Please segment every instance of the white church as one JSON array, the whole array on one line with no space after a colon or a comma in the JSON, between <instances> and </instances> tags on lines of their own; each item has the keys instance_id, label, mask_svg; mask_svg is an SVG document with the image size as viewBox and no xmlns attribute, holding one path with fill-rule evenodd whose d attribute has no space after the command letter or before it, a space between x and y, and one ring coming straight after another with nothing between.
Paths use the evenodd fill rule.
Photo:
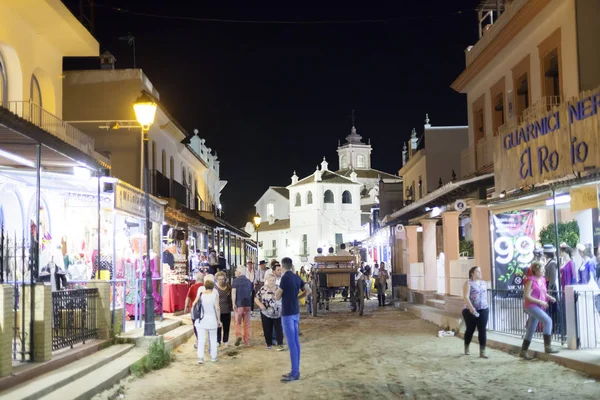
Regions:
<instances>
[{"instance_id":1,"label":"white church","mask_svg":"<svg viewBox=\"0 0 600 400\"><path fill-rule=\"evenodd\" d=\"M300 180L294 171L289 187L271 186L255 204L256 212L262 217L262 222L258 229L259 259L267 259L291 257L296 265L300 266L309 263L316 256L319 246L326 253L331 246L337 251L340 244L363 240L369 236L369 221L371 217L371 209L378 206L378 197L379 181L390 182L401 182L401 177L380 171L371 168L371 145L363 142L354 125L344 144L338 146L339 169L335 171L331 170L325 158L312 174ZM256 235L253 224L249 222L245 228L246 232Z\"/></svg>"}]
</instances>

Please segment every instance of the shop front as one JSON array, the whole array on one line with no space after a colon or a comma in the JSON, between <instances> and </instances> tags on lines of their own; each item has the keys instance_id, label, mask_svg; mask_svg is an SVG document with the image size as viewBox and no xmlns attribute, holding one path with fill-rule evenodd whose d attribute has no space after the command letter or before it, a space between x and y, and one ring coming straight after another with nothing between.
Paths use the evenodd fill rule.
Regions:
<instances>
[{"instance_id":1,"label":"shop front","mask_svg":"<svg viewBox=\"0 0 600 400\"><path fill-rule=\"evenodd\" d=\"M545 264L549 290L555 291L558 302L549 308L554 324L555 340L568 344L571 348L600 346L600 295L597 262L600 226L598 219L598 193L600 158L598 143L600 120L597 110L600 90L582 93L578 97L553 108L534 115L519 125L502 129L497 137L494 155L495 175L495 197L487 202L490 215L490 250L492 262L493 304L496 310L491 315L491 328L517 334L524 329L524 318L510 318L516 313L510 308L523 307L519 302L511 302L507 299L522 296L525 278L532 261L538 260Z\"/></svg>"}]
</instances>

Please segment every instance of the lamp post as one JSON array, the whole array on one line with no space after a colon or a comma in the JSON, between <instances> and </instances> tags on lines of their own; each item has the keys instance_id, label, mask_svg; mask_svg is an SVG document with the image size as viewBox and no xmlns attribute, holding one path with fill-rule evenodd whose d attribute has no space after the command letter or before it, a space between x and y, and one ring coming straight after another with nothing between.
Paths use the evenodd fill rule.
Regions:
<instances>
[{"instance_id":1,"label":"lamp post","mask_svg":"<svg viewBox=\"0 0 600 400\"><path fill-rule=\"evenodd\" d=\"M149 186L148 149L148 132L154 121L157 105L153 100L144 90L133 105L137 120L141 127L143 140L143 165L145 200L145 209L146 257L146 275L145 280L146 288L144 322L144 336L156 336L155 326L154 303L152 281L152 273L150 265L150 249L151 245L150 234L150 209Z\"/></svg>"},{"instance_id":2,"label":"lamp post","mask_svg":"<svg viewBox=\"0 0 600 400\"><path fill-rule=\"evenodd\" d=\"M259 247L258 236L258 229L261 223L261 218L258 212L253 218L253 222L255 227L256 233L257 254L257 260L258 258L258 251Z\"/></svg>"}]
</instances>

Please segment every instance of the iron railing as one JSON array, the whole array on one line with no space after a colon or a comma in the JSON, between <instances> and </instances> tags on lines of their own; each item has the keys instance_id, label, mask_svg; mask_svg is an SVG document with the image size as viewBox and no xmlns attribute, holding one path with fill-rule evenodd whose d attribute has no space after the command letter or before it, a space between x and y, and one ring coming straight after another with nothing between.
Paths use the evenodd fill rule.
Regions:
<instances>
[{"instance_id":1,"label":"iron railing","mask_svg":"<svg viewBox=\"0 0 600 400\"><path fill-rule=\"evenodd\" d=\"M9 234L0 226L0 284L10 285L13 289L13 304L12 308L13 316L12 347L12 360L18 362L33 361L33 330L36 325L31 323L35 312L35 296L33 292L24 288L31 287L31 269L37 270L38 257L32 257L32 249L22 232L20 238L15 234Z\"/></svg>"},{"instance_id":2,"label":"iron railing","mask_svg":"<svg viewBox=\"0 0 600 400\"><path fill-rule=\"evenodd\" d=\"M488 329L496 332L519 337L523 337L526 333L529 316L524 312L523 301L523 290L510 290L488 289L488 302L490 310L490 314L488 324ZM562 344L566 344L566 328L564 308L564 292L556 292L550 291L549 294L557 299L557 303L551 304L546 311L551 316L553 323L552 340ZM542 339L542 332L541 327L536 327L533 339Z\"/></svg>"},{"instance_id":3,"label":"iron railing","mask_svg":"<svg viewBox=\"0 0 600 400\"><path fill-rule=\"evenodd\" d=\"M52 293L53 313L52 346L53 350L69 347L73 348L74 344L84 343L88 340L93 339L98 337L98 331L96 323L96 315L99 296L97 288L63 290Z\"/></svg>"},{"instance_id":4,"label":"iron railing","mask_svg":"<svg viewBox=\"0 0 600 400\"><path fill-rule=\"evenodd\" d=\"M272 258L277 257L277 250L276 248L274 249L268 249L264 250L265 252L265 257Z\"/></svg>"},{"instance_id":5,"label":"iron railing","mask_svg":"<svg viewBox=\"0 0 600 400\"><path fill-rule=\"evenodd\" d=\"M31 101L8 101L0 104L2 106L21 118L35 125L58 138L89 155L94 155L94 139L73 126L65 122Z\"/></svg>"},{"instance_id":6,"label":"iron railing","mask_svg":"<svg viewBox=\"0 0 600 400\"><path fill-rule=\"evenodd\" d=\"M170 198L170 179L157 170L150 170L150 193L155 196L166 198Z\"/></svg>"},{"instance_id":7,"label":"iron railing","mask_svg":"<svg viewBox=\"0 0 600 400\"><path fill-rule=\"evenodd\" d=\"M182 184L178 182L174 181L171 184L171 194L169 197L175 199L181 205L189 208L189 200L188 191L186 187Z\"/></svg>"},{"instance_id":8,"label":"iron railing","mask_svg":"<svg viewBox=\"0 0 600 400\"><path fill-rule=\"evenodd\" d=\"M600 348L600 291L574 291L575 301L574 300L575 314L575 328L577 344L578 349Z\"/></svg>"}]
</instances>

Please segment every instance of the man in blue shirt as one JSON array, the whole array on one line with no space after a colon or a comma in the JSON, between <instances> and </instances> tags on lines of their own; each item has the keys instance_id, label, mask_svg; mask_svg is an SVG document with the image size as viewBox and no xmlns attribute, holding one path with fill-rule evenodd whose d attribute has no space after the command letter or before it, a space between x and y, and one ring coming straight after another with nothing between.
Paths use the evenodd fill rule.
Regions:
<instances>
[{"instance_id":1,"label":"man in blue shirt","mask_svg":"<svg viewBox=\"0 0 600 400\"><path fill-rule=\"evenodd\" d=\"M287 340L290 353L291 365L291 373L282 376L284 377L280 380L285 383L299 380L300 376L300 354L299 331L299 318L300 316L298 299L311 293L309 286L304 283L293 271L293 267L292 260L287 257L282 259L282 268L284 273L281 279L279 287L275 295L277 300L282 299L282 323L285 336Z\"/></svg>"},{"instance_id":2,"label":"man in blue shirt","mask_svg":"<svg viewBox=\"0 0 600 400\"><path fill-rule=\"evenodd\" d=\"M240 346L242 339L242 323L243 325L243 341L246 346L250 346L250 329L251 309L253 286L252 282L243 274L239 267L235 272L236 277L232 283L232 301L234 313L236 339L235 346Z\"/></svg>"}]
</instances>

